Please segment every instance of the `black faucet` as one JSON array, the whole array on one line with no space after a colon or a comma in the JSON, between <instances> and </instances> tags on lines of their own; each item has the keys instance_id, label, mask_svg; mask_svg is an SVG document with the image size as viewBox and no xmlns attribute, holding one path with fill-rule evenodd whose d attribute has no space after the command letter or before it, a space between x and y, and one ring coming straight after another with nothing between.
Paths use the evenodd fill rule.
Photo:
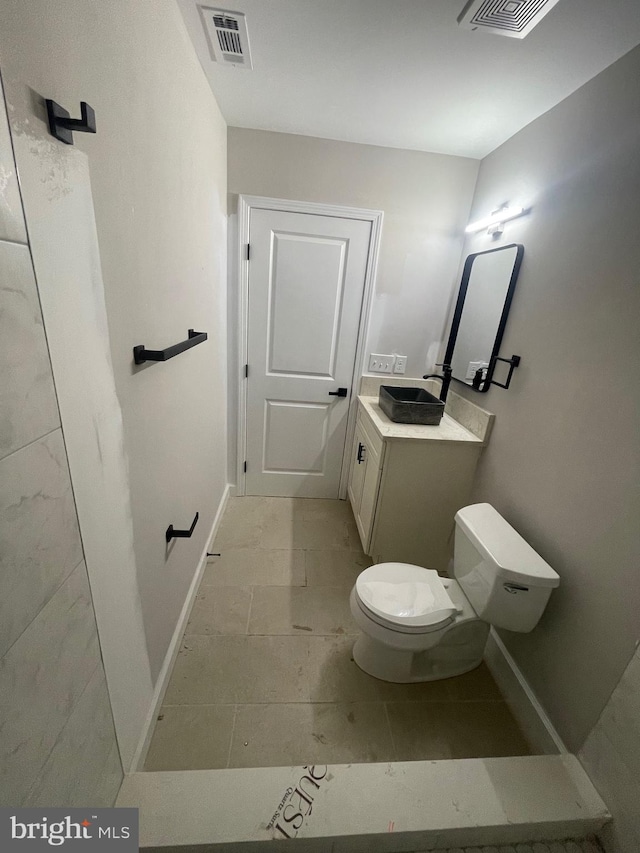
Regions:
<instances>
[{"instance_id":1,"label":"black faucet","mask_svg":"<svg viewBox=\"0 0 640 853\"><path fill-rule=\"evenodd\" d=\"M443 370L442 374L434 374L424 375L422 379L429 379L433 378L440 379L442 383L441 392L439 398L442 402L445 402L447 397L448 391L452 376L452 367L448 364L437 365L442 366Z\"/></svg>"}]
</instances>

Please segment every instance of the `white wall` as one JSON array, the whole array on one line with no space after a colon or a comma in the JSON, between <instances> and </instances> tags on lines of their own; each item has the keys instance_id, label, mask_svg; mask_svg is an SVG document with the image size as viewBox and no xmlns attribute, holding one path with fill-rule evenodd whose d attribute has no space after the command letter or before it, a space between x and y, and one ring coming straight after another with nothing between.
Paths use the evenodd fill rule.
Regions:
<instances>
[{"instance_id":1,"label":"white wall","mask_svg":"<svg viewBox=\"0 0 640 853\"><path fill-rule=\"evenodd\" d=\"M494 432L480 465L474 499L491 501L559 573L562 579L537 629L529 635L500 634L570 749L576 750L584 743L620 679L640 637L640 576L638 572L640 500L640 384L639 285L640 157L640 48L635 49L556 107L527 127L482 161L471 217L476 219L506 201L533 207L529 215L507 224L502 242L523 242L525 255L502 347L502 355L521 354L522 362L508 391L496 388L481 396L455 382L454 388L496 414ZM495 245L485 234L467 241L464 254ZM599 768L592 762L594 784L599 785ZM620 752L609 758L614 764L622 760ZM607 802L616 816L616 800Z\"/></svg>"},{"instance_id":2,"label":"white wall","mask_svg":"<svg viewBox=\"0 0 640 853\"><path fill-rule=\"evenodd\" d=\"M9 88L21 93L30 88L34 115L42 116L41 98L50 96L77 115L80 100L88 101L97 113L97 135L76 134L76 144L89 157L116 387L123 413L125 444L129 459L135 557L148 654L154 679L160 670L226 482L226 129L173 0L120 0L118 4L81 0L62 0L58 2L7 0L0 10L0 53ZM133 368L132 347L140 343L158 350L186 338L189 327L209 332L209 341L167 363ZM201 519L192 539L179 541L167 552L164 536L167 525L188 526L197 510Z\"/></svg>"},{"instance_id":3,"label":"white wall","mask_svg":"<svg viewBox=\"0 0 640 853\"><path fill-rule=\"evenodd\" d=\"M472 159L231 127L228 131L228 167L229 211L235 214L238 193L381 210L384 214L376 287L372 306L367 352L406 354L407 358L406 376L421 376L433 367L440 348L449 303L455 283L461 249L479 163ZM230 391L233 395L239 365L231 364ZM237 320L236 306L230 303L230 328ZM234 270L230 268L230 285L234 285ZM232 442L235 423L232 417L230 433ZM230 407L236 401L230 395Z\"/></svg>"},{"instance_id":4,"label":"white wall","mask_svg":"<svg viewBox=\"0 0 640 853\"><path fill-rule=\"evenodd\" d=\"M472 159L230 127L228 133L229 166L228 187L231 196L241 193L305 201L315 201L384 211L384 219L377 280L368 341L368 352L396 352L407 355L407 376L419 376L433 366L440 342L450 295L453 287L479 162ZM230 196L229 211L235 211L236 198Z\"/></svg>"}]
</instances>

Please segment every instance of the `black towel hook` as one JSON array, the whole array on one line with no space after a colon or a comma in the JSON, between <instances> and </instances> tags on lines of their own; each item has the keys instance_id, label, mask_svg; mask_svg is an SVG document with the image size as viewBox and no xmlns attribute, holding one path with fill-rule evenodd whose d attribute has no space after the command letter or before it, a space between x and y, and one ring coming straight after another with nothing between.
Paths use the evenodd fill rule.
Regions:
<instances>
[{"instance_id":1,"label":"black towel hook","mask_svg":"<svg viewBox=\"0 0 640 853\"><path fill-rule=\"evenodd\" d=\"M45 99L50 134L65 144L73 145L73 131L95 133L96 129L95 113L92 107L84 101L80 103L81 119L72 119L69 112L51 99Z\"/></svg>"}]
</instances>

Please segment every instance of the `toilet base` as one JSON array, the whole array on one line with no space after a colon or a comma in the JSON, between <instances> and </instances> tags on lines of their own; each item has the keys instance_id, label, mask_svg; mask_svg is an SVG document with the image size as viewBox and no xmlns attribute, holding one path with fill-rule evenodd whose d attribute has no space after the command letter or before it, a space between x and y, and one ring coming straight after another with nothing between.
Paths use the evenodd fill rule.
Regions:
<instances>
[{"instance_id":1,"label":"toilet base","mask_svg":"<svg viewBox=\"0 0 640 853\"><path fill-rule=\"evenodd\" d=\"M465 673L474 669L482 662L489 626L478 619L471 624L453 627L438 644L424 651L412 651L397 649L381 643L364 633L359 636L354 645L353 656L355 662L361 670L380 680L397 683L423 682L444 679Z\"/></svg>"}]
</instances>

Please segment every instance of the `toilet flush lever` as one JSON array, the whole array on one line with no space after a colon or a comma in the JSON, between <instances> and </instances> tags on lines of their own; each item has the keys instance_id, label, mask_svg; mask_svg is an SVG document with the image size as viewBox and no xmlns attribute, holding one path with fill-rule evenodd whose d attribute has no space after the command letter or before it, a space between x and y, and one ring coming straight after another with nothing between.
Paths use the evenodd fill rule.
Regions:
<instances>
[{"instance_id":1,"label":"toilet flush lever","mask_svg":"<svg viewBox=\"0 0 640 853\"><path fill-rule=\"evenodd\" d=\"M516 594L519 592L525 592L529 591L529 588L525 586L513 583L504 583L503 587L505 591L511 594Z\"/></svg>"}]
</instances>

